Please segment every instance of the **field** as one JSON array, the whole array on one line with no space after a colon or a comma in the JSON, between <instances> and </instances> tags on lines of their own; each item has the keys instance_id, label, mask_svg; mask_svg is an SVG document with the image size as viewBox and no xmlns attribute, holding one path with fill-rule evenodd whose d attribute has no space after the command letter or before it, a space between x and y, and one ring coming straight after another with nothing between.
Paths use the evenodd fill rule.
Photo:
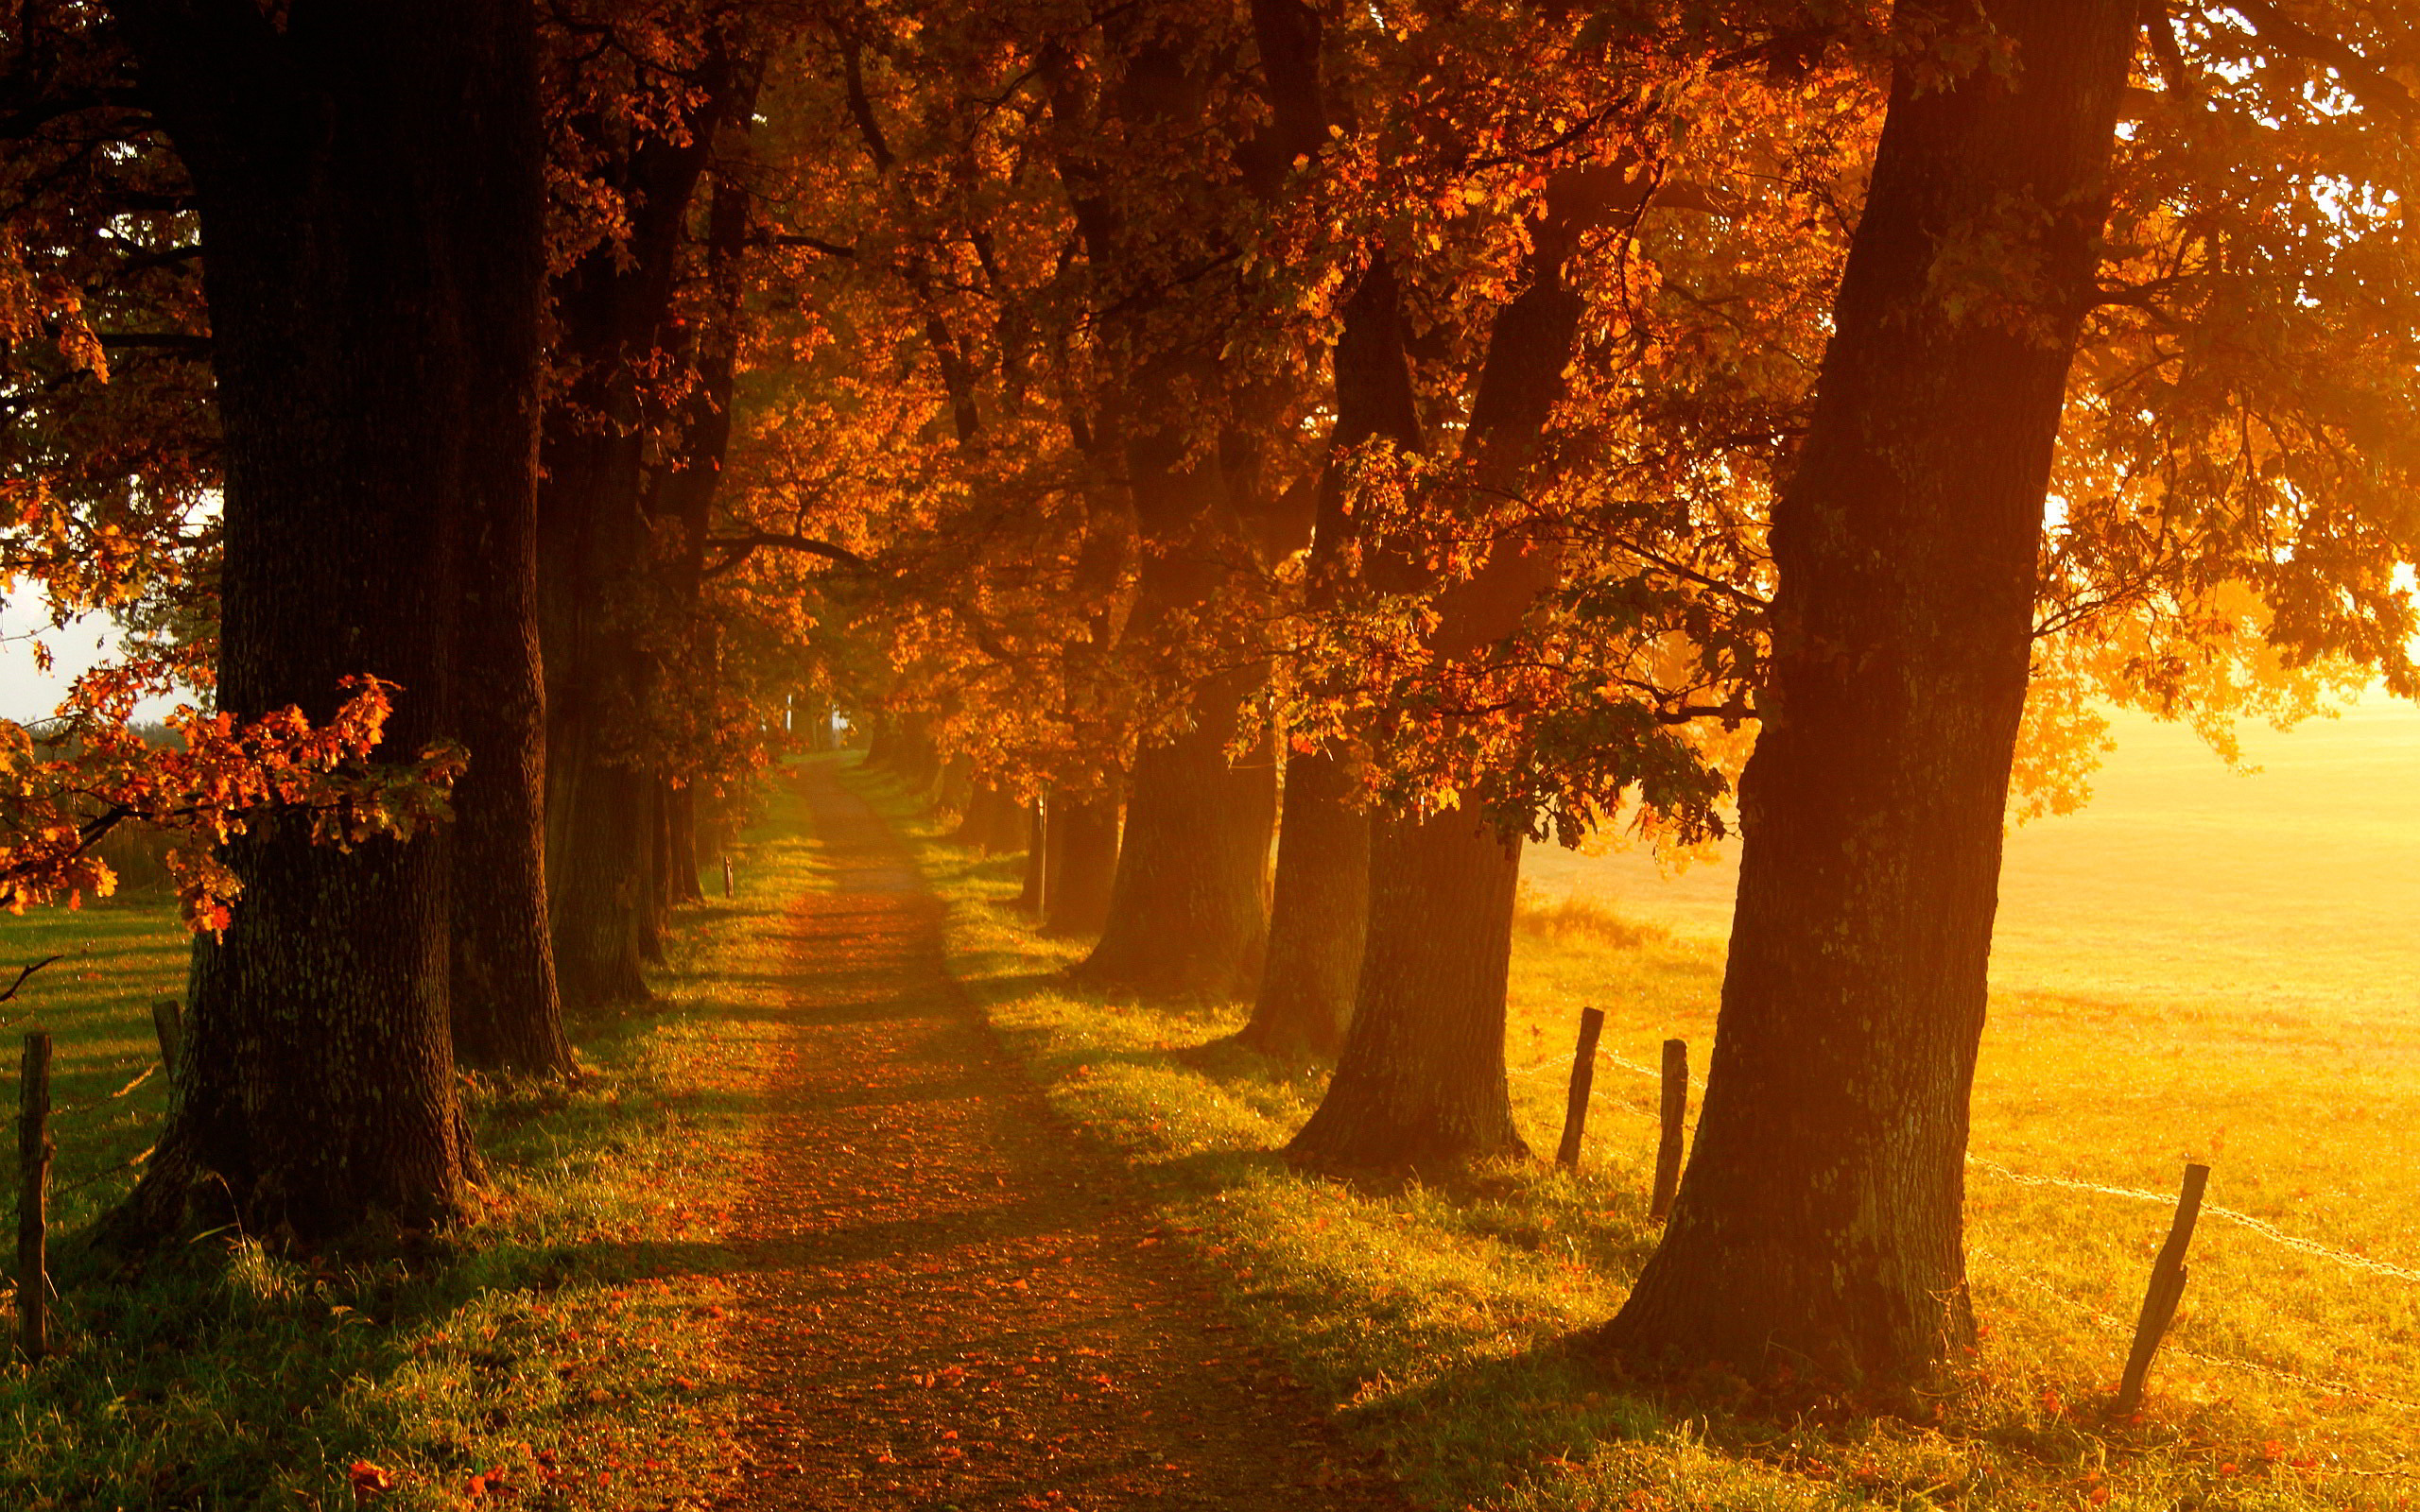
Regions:
<instances>
[{"instance_id":1,"label":"field","mask_svg":"<svg viewBox=\"0 0 2420 1512\"><path fill-rule=\"evenodd\" d=\"M468 1095L491 1177L479 1211L435 1258L354 1253L304 1265L236 1235L129 1279L76 1250L73 1235L133 1180L120 1166L154 1138L164 1103L159 1075L111 1098L157 1057L147 1005L182 991L185 941L167 904L138 900L0 921L0 964L63 954L12 1003L5 1101L14 1109L16 1031L39 1023L57 1040L55 1119L59 1357L31 1371L11 1356L0 1365L0 1506L17 1512L153 1508L333 1512L372 1502L389 1512L496 1504L608 1509L700 1506L731 1471L729 1363L717 1349L731 1257L715 1242L751 1168L756 1092L780 1028L788 902L819 882L814 850L785 794L740 850L739 897L686 910L653 1010L575 1027L587 1079L575 1091L472 1084Z\"/></svg>"},{"instance_id":2,"label":"field","mask_svg":"<svg viewBox=\"0 0 2420 1512\"><path fill-rule=\"evenodd\" d=\"M864 777L950 906L951 966L1063 1115L1143 1176L1166 1227L1210 1273L1254 1347L1333 1402L1355 1445L1425 1507L1578 1512L1845 1507L2404 1508L2420 1486L2420 1091L2415 943L2385 922L2420 903L2411 853L2420 833L2420 719L2364 707L2338 723L2252 743L2264 774L2235 776L2186 742L2128 732L2093 809L2017 836L1976 1112L1969 1247L1985 1343L1922 1421L1845 1400L1757 1399L1720 1375L1652 1392L1603 1372L1573 1342L1613 1312L1655 1237L1645 1211L1658 1042L1685 1037L1702 1068L1720 975L1723 869L1662 881L1643 857L1539 853L1516 943L1510 1052L1517 1110L1535 1148L1554 1143L1579 1008L1610 1015L1582 1174L1508 1163L1444 1184L1352 1187L1297 1177L1271 1156L1317 1101L1321 1074L1223 1047L1238 1008L1156 1009L1064 992L1051 975L1080 945L1041 937L1006 908L1017 863L956 850L899 795ZM34 1372L0 1366L0 1506L352 1506L357 1461L394 1482L381 1507L463 1507L509 1486L529 1505L660 1507L710 1498L731 1466L732 1360L711 1318L732 1296L717 1233L743 1181L785 974L783 908L822 872L786 794L742 861L742 897L694 911L660 1012L582 1028L593 1081L571 1095L473 1088L495 1177L488 1210L440 1264L300 1267L251 1246L139 1281L78 1273L62 1284L69 1357ZM162 1111L158 1076L112 1098L153 1057L147 1005L180 989L183 950L165 907L135 902L0 922L0 964L64 954L7 1007L59 1036L60 1226L71 1231L121 1192ZM2105 1406L2183 1160L2216 1165L2183 1314L2140 1417L2115 1421Z\"/></svg>"},{"instance_id":3,"label":"field","mask_svg":"<svg viewBox=\"0 0 2420 1512\"><path fill-rule=\"evenodd\" d=\"M1336 1399L1373 1451L1429 1505L1531 1507L1927 1505L2125 1507L2407 1505L2420 1474L2407 1449L2420 1424L2420 1031L2411 998L2420 943L2389 922L2420 902L2420 721L2402 709L2360 707L2337 722L2246 741L2258 775L2230 773L2185 735L2127 726L2091 811L2023 831L2013 843L1992 1018L1976 1100L1969 1247L1985 1346L1932 1423L1735 1400L1717 1382L1684 1397L1636 1395L1571 1353L1569 1340L1613 1312L1654 1235L1645 1214L1658 1042L1685 1037L1702 1068L1719 988L1727 868L1664 881L1645 857L1542 854L1515 956L1510 1048L1517 1109L1533 1148L1553 1145L1579 1008L1607 1008L1606 1050L1582 1176L1507 1166L1450 1186L1366 1191L1296 1177L1270 1157L1317 1100L1318 1075L1220 1046L1239 1009L1156 1010L1036 986L1039 970L1076 957L993 905L1014 888L1010 866L927 843L927 870L954 903L955 964L1063 1110L1160 1180L1172 1225L1189 1231L1269 1346ZM2216 1166L2186 1301L2138 1419L2112 1421L2105 1406L2185 1160Z\"/></svg>"}]
</instances>

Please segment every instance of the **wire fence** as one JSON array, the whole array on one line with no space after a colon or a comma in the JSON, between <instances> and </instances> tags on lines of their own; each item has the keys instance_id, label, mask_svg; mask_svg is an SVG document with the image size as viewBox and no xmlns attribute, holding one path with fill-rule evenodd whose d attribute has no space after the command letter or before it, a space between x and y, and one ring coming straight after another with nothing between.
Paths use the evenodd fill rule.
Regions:
<instances>
[{"instance_id":1,"label":"wire fence","mask_svg":"<svg viewBox=\"0 0 2420 1512\"><path fill-rule=\"evenodd\" d=\"M2167 1342L2160 1347L2172 1357L2285 1383L2321 1396L2359 1400L2398 1413L2420 1415L2420 1401L2345 1379L2314 1375L2260 1361ZM2294 1234L2267 1220L2233 1209L2204 1203L2198 1211L2286 1250L2329 1262L2363 1275L2406 1282L2420 1282L2420 1270ZM1970 1251L1970 1260L1989 1266L1990 1279L2035 1293L2112 1340L2114 1359L2123 1363L2138 1327L2062 1292L2037 1277L1979 1246ZM2061 1190L2169 1209L2178 1203L2175 1194L2065 1177L2026 1174L1994 1160L1969 1155L1966 1167L1976 1174L2022 1187ZM1641 1076L1661 1081L1666 1073L1599 1046L1594 1057ZM2420 1467L2360 1469L2334 1465L2327 1472L2356 1476L2420 1478ZM1553 1057L1518 1069L1513 1074L1534 1077L1567 1060ZM1692 1089L1703 1093L1704 1078L1689 1076Z\"/></svg>"},{"instance_id":2,"label":"wire fence","mask_svg":"<svg viewBox=\"0 0 2420 1512\"><path fill-rule=\"evenodd\" d=\"M2325 1259L2360 1271L2407 1282L2420 1282L2420 1271L2290 1233L2256 1216L2218 1205L2204 1204L2200 1211L2204 1216L2218 1218L2289 1249ZM1971 1154L1965 1158L1968 1168L2021 1186L2067 1190L2167 1207L2174 1206L2176 1194L2103 1184L2072 1177L2029 1175ZM1596 1057L1642 1076L1660 1080L1663 1072L1599 1047ZM1556 1064L1568 1064L1564 1057L1549 1057L1509 1074L1530 1077ZM1702 1092L1707 1085L1703 1077L1692 1074L1689 1079L1692 1089Z\"/></svg>"}]
</instances>

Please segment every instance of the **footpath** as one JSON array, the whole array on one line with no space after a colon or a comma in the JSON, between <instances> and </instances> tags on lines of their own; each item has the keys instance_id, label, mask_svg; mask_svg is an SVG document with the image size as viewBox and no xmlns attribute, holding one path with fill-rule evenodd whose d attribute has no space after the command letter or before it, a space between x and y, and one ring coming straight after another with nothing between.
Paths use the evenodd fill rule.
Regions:
<instances>
[{"instance_id":1,"label":"footpath","mask_svg":"<svg viewBox=\"0 0 2420 1512\"><path fill-rule=\"evenodd\" d=\"M1167 1244L1125 1174L1065 1129L1001 1048L944 969L942 911L899 839L827 763L813 763L800 776L833 883L800 898L792 916L791 1037L777 1069L768 1132L734 1242L744 1258L729 1340L751 1375L741 1434L749 1468L733 1506L744 1509L1282 1508L1315 1500L1322 1508L1399 1512L1404 1503L1389 1486L1322 1485L1318 1467L1349 1454L1294 1383L1241 1355L1206 1280Z\"/></svg>"}]
</instances>

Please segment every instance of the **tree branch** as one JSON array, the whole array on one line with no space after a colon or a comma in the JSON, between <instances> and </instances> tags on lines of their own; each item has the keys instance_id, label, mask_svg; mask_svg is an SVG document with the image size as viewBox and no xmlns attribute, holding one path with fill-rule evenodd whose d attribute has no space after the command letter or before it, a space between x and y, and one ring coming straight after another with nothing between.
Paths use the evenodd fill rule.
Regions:
<instances>
[{"instance_id":1,"label":"tree branch","mask_svg":"<svg viewBox=\"0 0 2420 1512\"><path fill-rule=\"evenodd\" d=\"M2287 54L2331 68L2347 90L2365 106L2406 120L2414 112L2414 101L2410 91L2341 38L2313 30L2284 16L2269 0L2234 0L2231 9L2251 22L2258 37Z\"/></svg>"}]
</instances>

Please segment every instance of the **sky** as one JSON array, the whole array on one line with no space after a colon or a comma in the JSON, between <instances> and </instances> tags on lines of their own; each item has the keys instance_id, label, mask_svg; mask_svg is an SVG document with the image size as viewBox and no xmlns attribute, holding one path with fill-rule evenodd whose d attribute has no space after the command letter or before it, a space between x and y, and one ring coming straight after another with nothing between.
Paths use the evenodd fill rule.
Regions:
<instances>
[{"instance_id":1,"label":"sky","mask_svg":"<svg viewBox=\"0 0 2420 1512\"><path fill-rule=\"evenodd\" d=\"M39 592L21 591L0 601L0 718L25 723L49 718L78 674L107 659L116 644L115 628L105 615L89 615L62 629L52 629L41 607ZM152 699L139 706L138 713L147 719L164 715L178 699ZM47 674L39 668L32 644L38 639L51 649L54 664Z\"/></svg>"}]
</instances>

